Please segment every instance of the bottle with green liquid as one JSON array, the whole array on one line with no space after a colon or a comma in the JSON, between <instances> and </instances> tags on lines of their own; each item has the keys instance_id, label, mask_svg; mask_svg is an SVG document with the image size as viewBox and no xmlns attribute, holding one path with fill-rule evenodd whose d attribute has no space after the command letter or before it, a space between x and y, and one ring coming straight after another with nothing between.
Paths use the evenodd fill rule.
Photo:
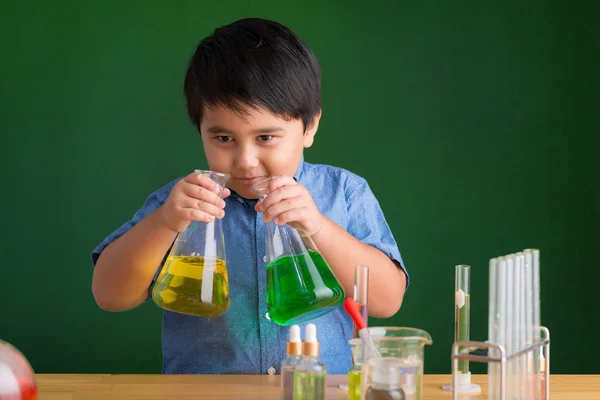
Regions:
<instances>
[{"instance_id":1,"label":"bottle with green liquid","mask_svg":"<svg viewBox=\"0 0 600 400\"><path fill-rule=\"evenodd\" d=\"M327 370L325 364L319 360L319 343L317 339L316 325L312 323L306 324L305 339L303 346L303 356L299 364L297 364L294 370L293 387L293 400L326 400L326 380Z\"/></svg>"},{"instance_id":2,"label":"bottle with green liquid","mask_svg":"<svg viewBox=\"0 0 600 400\"><path fill-rule=\"evenodd\" d=\"M340 283L308 234L287 224L279 226L272 221L266 224L267 280L267 294L268 314L271 320L282 326L289 326L306 322L326 314L340 307L344 301L345 293ZM272 176L256 183L253 188L260 201L264 201L268 194Z\"/></svg>"}]
</instances>

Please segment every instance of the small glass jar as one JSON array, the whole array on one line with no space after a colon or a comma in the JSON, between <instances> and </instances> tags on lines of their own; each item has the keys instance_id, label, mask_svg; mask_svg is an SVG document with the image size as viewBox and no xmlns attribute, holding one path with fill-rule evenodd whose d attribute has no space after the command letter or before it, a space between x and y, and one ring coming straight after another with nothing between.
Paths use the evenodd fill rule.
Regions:
<instances>
[{"instance_id":1,"label":"small glass jar","mask_svg":"<svg viewBox=\"0 0 600 400\"><path fill-rule=\"evenodd\" d=\"M361 380L362 358L362 344L360 338L354 338L349 341L351 348L353 359L353 363L348 372L348 400L360 400L361 396L361 385L360 387Z\"/></svg>"},{"instance_id":2,"label":"small glass jar","mask_svg":"<svg viewBox=\"0 0 600 400\"><path fill-rule=\"evenodd\" d=\"M0 340L0 399L23 400L37 400L37 388L34 373L29 363L22 353L9 343Z\"/></svg>"}]
</instances>

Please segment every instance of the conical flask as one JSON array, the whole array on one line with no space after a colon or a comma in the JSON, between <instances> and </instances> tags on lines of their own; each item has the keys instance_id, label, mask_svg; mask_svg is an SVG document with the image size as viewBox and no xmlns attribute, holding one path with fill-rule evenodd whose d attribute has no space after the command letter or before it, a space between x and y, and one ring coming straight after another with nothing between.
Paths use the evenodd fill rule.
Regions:
<instances>
[{"instance_id":1,"label":"conical flask","mask_svg":"<svg viewBox=\"0 0 600 400\"><path fill-rule=\"evenodd\" d=\"M160 307L167 310L190 315L209 317L224 315L230 306L230 297L223 230L221 219L216 219L211 222L192 221L184 231L178 234L169 254L160 272L153 290L153 301ZM196 171L215 180L221 189L219 194L220 198L230 175L209 171Z\"/></svg>"},{"instance_id":2,"label":"conical flask","mask_svg":"<svg viewBox=\"0 0 600 400\"><path fill-rule=\"evenodd\" d=\"M287 224L279 226L271 221L266 224L265 235L266 233L268 312L270 319L279 325L288 326L305 322L329 313L343 304L345 293L342 286L308 234ZM269 190L269 185L273 177L269 177L256 183L252 188L261 202L267 197Z\"/></svg>"}]
</instances>

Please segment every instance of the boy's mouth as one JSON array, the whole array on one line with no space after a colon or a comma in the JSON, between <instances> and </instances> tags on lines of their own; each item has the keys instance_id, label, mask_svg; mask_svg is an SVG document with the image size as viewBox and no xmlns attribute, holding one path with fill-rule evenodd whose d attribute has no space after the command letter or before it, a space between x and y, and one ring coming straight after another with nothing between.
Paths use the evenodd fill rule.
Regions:
<instances>
[{"instance_id":1,"label":"boy's mouth","mask_svg":"<svg viewBox=\"0 0 600 400\"><path fill-rule=\"evenodd\" d=\"M250 186L253 185L260 180L266 177L264 176L257 176L259 177L241 178L233 178L238 181L244 185Z\"/></svg>"}]
</instances>

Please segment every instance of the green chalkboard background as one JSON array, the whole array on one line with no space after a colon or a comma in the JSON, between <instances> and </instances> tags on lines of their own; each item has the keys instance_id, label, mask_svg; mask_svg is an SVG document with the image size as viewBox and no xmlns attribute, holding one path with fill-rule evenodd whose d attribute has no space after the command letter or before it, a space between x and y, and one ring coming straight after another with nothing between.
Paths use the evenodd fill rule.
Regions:
<instances>
[{"instance_id":1,"label":"green chalkboard background","mask_svg":"<svg viewBox=\"0 0 600 400\"><path fill-rule=\"evenodd\" d=\"M328 163L350 169L368 179L385 212L411 275L412 283L399 314L389 320L371 320L371 324L401 325L423 328L431 334L435 343L426 349L426 373L449 373L453 328L453 284L455 264L472 265L472 339L487 339L487 271L489 258L531 247L542 249L542 321L552 332L552 371L558 373L600 373L597 348L584 341L600 330L597 289L600 281L599 243L600 53L599 3L594 1L481 2L349 1L28 1L11 0L0 5L0 115L2 188L0 336L23 350L37 372L160 373L160 310L151 302L126 313L110 313L97 308L91 295L91 250L140 207L148 194L173 178L206 166L200 138L186 118L182 87L186 65L197 42L216 27L250 15L275 19L297 31L319 57L323 72L323 118L315 146L305 153L307 161Z\"/></svg>"}]
</instances>

